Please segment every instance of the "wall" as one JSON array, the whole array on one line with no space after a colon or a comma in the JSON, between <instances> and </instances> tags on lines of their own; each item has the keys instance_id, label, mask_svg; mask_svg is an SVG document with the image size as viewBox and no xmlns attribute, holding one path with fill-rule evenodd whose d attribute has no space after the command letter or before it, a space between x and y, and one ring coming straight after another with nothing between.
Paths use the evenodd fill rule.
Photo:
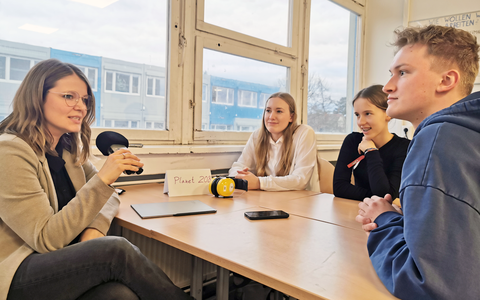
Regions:
<instances>
[{"instance_id":1,"label":"wall","mask_svg":"<svg viewBox=\"0 0 480 300\"><path fill-rule=\"evenodd\" d=\"M387 1L379 0L368 0L366 7L364 48L363 46L364 56L363 88L375 84L385 84L390 78L389 68L394 55L394 51L393 47L389 46L394 37L393 32L396 28L401 27L403 23L404 5L405 0L391 0ZM395 133L400 136L404 137L403 126L409 127L409 139L413 134L413 129L409 123L405 121L393 119L389 125L390 131Z\"/></svg>"},{"instance_id":2,"label":"wall","mask_svg":"<svg viewBox=\"0 0 480 300\"><path fill-rule=\"evenodd\" d=\"M431 18L442 16L475 11L480 11L480 1L462 0L458 0L454 2L446 0L367 0L365 23L365 37L363 50L365 54L364 58L363 73L363 85L364 87L374 84L385 84L391 76L388 70L394 55L393 48L389 44L394 38L393 32L395 29L404 26L404 21L408 22L407 18L411 21ZM391 131L395 132L398 136L404 136L403 127L409 128L409 137L412 138L413 130L410 123L402 120L392 120L390 126ZM474 91L480 91L480 84L474 85ZM410 9L407 8L410 3Z\"/></svg>"},{"instance_id":3,"label":"wall","mask_svg":"<svg viewBox=\"0 0 480 300\"><path fill-rule=\"evenodd\" d=\"M410 19L411 21L418 20L433 18L442 16L451 15L470 12L475 11L480 11L480 1L464 0L451 1L449 0L411 0Z\"/></svg>"},{"instance_id":4,"label":"wall","mask_svg":"<svg viewBox=\"0 0 480 300\"><path fill-rule=\"evenodd\" d=\"M410 13L410 19L411 21L427 19L450 15L452 15L477 11L480 11L480 1L462 0L458 0L453 2L446 0L412 0L411 4ZM474 87L474 91L480 91L480 84L476 84Z\"/></svg>"}]
</instances>

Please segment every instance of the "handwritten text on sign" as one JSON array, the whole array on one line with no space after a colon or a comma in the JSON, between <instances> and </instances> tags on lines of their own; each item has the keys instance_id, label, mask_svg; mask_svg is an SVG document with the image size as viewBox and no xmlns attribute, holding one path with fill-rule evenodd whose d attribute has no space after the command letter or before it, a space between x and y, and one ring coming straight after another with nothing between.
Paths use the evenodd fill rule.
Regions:
<instances>
[{"instance_id":1,"label":"handwritten text on sign","mask_svg":"<svg viewBox=\"0 0 480 300\"><path fill-rule=\"evenodd\" d=\"M168 170L165 177L164 192L169 194L169 196L177 196L196 195L209 194L209 189L208 187L211 180L211 171L208 169L191 169L189 170Z\"/></svg>"},{"instance_id":2,"label":"handwritten text on sign","mask_svg":"<svg viewBox=\"0 0 480 300\"><path fill-rule=\"evenodd\" d=\"M469 32L477 37L477 41L480 41L480 10L475 12L465 13L434 18L409 22L409 26L416 26L437 25L457 28ZM476 79L475 83L477 84L480 83L480 73Z\"/></svg>"}]
</instances>

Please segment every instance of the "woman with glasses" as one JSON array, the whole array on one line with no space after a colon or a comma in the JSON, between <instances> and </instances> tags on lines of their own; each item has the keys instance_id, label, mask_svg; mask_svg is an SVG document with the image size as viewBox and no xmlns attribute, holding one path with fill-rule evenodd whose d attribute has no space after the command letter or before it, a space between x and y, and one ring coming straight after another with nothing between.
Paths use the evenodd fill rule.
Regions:
<instances>
[{"instance_id":1,"label":"woman with glasses","mask_svg":"<svg viewBox=\"0 0 480 300\"><path fill-rule=\"evenodd\" d=\"M161 269L147 259L138 249L123 238L105 236L118 209L119 197L110 185L126 170L137 171L143 165L138 158L126 149L119 150L108 157L102 168L98 172L89 160L90 152L91 125L95 115L95 100L87 78L76 66L50 59L39 63L30 70L21 84L13 100L13 111L0 125L0 299L189 299L188 295L174 285Z\"/></svg>"}]
</instances>

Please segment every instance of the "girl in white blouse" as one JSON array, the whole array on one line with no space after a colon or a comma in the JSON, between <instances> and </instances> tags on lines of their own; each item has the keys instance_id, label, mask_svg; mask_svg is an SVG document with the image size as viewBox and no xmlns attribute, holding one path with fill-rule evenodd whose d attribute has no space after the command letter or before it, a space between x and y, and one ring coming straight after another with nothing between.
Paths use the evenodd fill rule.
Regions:
<instances>
[{"instance_id":1,"label":"girl in white blouse","mask_svg":"<svg viewBox=\"0 0 480 300\"><path fill-rule=\"evenodd\" d=\"M297 125L297 116L295 102L292 96L287 93L279 92L269 96L264 112L262 126L251 135L238 161L233 164L228 175L247 180L249 189L258 189L270 191L301 190L305 189L320 192L317 164L317 151L315 134L312 128L307 125Z\"/></svg>"}]
</instances>

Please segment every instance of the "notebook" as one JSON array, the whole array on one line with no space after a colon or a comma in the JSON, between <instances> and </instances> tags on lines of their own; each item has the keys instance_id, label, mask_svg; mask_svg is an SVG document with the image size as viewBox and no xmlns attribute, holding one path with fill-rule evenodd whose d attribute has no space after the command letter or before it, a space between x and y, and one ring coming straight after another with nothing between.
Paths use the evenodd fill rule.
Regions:
<instances>
[{"instance_id":1,"label":"notebook","mask_svg":"<svg viewBox=\"0 0 480 300\"><path fill-rule=\"evenodd\" d=\"M151 218L173 216L180 216L198 214L213 213L217 210L209 206L198 200L191 200L187 201L164 202L156 203L134 204L130 205L142 219Z\"/></svg>"}]
</instances>

